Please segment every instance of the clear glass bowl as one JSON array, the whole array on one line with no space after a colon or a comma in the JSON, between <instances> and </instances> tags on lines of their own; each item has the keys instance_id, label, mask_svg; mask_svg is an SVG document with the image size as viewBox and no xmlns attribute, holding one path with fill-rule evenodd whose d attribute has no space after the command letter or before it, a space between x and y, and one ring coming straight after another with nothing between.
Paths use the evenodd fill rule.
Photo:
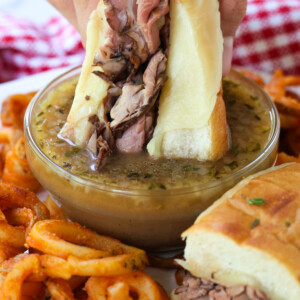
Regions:
<instances>
[{"instance_id":1,"label":"clear glass bowl","mask_svg":"<svg viewBox=\"0 0 300 300\"><path fill-rule=\"evenodd\" d=\"M164 190L148 190L120 189L107 185L102 185L79 177L58 166L41 151L33 134L33 120L40 104L50 92L63 82L79 75L81 69L77 67L56 78L40 91L31 102L26 112L25 119L26 154L32 171L45 189L61 204L66 213L71 219L99 232L119 239L130 244L146 249L159 250L176 247L182 245L180 234L193 223L196 217L224 193L244 177L272 166L276 158L280 126L277 112L273 103L260 87L237 72L232 71L229 76L249 89L265 103L268 109L271 120L271 127L268 142L257 158L244 167L221 179L189 187Z\"/></svg>"}]
</instances>

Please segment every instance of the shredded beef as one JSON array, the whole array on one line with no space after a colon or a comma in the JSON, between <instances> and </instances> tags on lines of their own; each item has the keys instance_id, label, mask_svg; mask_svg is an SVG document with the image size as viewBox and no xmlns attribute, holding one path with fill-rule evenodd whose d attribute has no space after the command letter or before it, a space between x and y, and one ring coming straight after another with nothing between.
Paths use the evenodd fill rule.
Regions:
<instances>
[{"instance_id":1,"label":"shredded beef","mask_svg":"<svg viewBox=\"0 0 300 300\"><path fill-rule=\"evenodd\" d=\"M105 0L104 3L106 7L105 12L106 19L110 27L105 34L105 42L96 54L94 62L97 65L101 65L106 76L114 80L127 77L130 73L132 78L132 71L136 72L142 63L146 62L150 56L156 52L160 44L160 31L165 22L165 16L169 10L168 0L158 0L152 1L146 0L132 1L134 0L114 1Z\"/></svg>"},{"instance_id":2,"label":"shredded beef","mask_svg":"<svg viewBox=\"0 0 300 300\"><path fill-rule=\"evenodd\" d=\"M140 116L149 112L153 107L163 84L167 80L164 74L166 67L166 56L159 50L151 59L143 75L143 84L138 85L130 83L125 84L122 89L122 93L115 104L110 111L110 115L113 121L111 123L111 127L113 131L126 129L136 121Z\"/></svg>"},{"instance_id":3,"label":"shredded beef","mask_svg":"<svg viewBox=\"0 0 300 300\"><path fill-rule=\"evenodd\" d=\"M97 157L97 164L100 168L115 148L121 152L134 153L141 151L146 143L151 139L154 127L152 123L156 120L155 109L155 104L163 85L167 79L165 73L166 69L169 28L169 0L103 0L105 7L104 13L108 26L104 34L105 40L94 56L94 65L100 65L103 70L92 72L107 82L110 86L106 100L105 110L106 118L102 124L93 119L89 120L94 126L87 147Z\"/></svg>"},{"instance_id":4,"label":"shredded beef","mask_svg":"<svg viewBox=\"0 0 300 300\"><path fill-rule=\"evenodd\" d=\"M99 150L98 157L96 162L96 166L97 168L101 168L105 163L106 159L107 160L111 153L111 150L107 142L103 137L101 134L98 138L96 143Z\"/></svg>"},{"instance_id":5,"label":"shredded beef","mask_svg":"<svg viewBox=\"0 0 300 300\"><path fill-rule=\"evenodd\" d=\"M262 292L254 288L247 286L238 286L226 287L219 284L213 281L207 279L197 278L193 276L187 272L183 279L183 283L180 287L175 290L175 294L180 295L180 300L268 300L267 296Z\"/></svg>"},{"instance_id":6,"label":"shredded beef","mask_svg":"<svg viewBox=\"0 0 300 300\"><path fill-rule=\"evenodd\" d=\"M102 167L105 163L108 158L111 154L115 146L115 139L112 133L109 122L100 122L99 118L95 115L89 118L89 122L93 124L92 134L87 144L87 149L97 158L96 163L96 168L98 169Z\"/></svg>"},{"instance_id":7,"label":"shredded beef","mask_svg":"<svg viewBox=\"0 0 300 300\"><path fill-rule=\"evenodd\" d=\"M168 0L162 0L164 1L156 0L137 0L138 9L137 12L137 21L140 27L147 44L150 53L153 54L157 49L160 43L159 31L164 24L164 16L169 12L169 7Z\"/></svg>"}]
</instances>

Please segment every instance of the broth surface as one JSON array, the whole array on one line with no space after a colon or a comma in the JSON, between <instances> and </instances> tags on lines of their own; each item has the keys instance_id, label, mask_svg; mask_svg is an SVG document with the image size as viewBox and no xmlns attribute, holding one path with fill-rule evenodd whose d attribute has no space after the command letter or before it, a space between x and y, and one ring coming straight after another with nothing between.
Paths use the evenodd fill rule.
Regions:
<instances>
[{"instance_id":1,"label":"broth surface","mask_svg":"<svg viewBox=\"0 0 300 300\"><path fill-rule=\"evenodd\" d=\"M231 148L221 159L211 162L202 162L190 159L170 159L164 158L154 159L149 156L146 150L138 154L124 154L115 152L107 161L104 167L99 171L94 169L95 159L87 150L76 147L56 137L65 122L72 104L76 84L78 79L61 84L47 96L39 108L34 120L34 134L41 150L47 156L58 165L75 175L101 183L124 189L128 188L133 189L161 190L191 186L210 181L219 179L241 168L257 157L264 148L269 138L271 122L266 105L252 93L237 82L227 79L223 79L223 96L226 105L227 119L230 130L232 143Z\"/></svg>"}]
</instances>

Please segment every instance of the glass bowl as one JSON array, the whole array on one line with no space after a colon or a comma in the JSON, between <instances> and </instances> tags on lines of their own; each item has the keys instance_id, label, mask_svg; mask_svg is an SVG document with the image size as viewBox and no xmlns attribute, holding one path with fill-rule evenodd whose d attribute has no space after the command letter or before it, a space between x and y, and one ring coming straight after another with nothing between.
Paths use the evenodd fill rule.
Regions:
<instances>
[{"instance_id":1,"label":"glass bowl","mask_svg":"<svg viewBox=\"0 0 300 300\"><path fill-rule=\"evenodd\" d=\"M41 184L62 207L70 219L97 231L102 234L108 235L119 239L124 242L149 250L160 250L174 248L182 245L180 234L194 222L195 218L225 192L232 187L244 177L272 166L276 158L280 125L277 111L273 103L260 87L235 71L231 71L229 77L239 82L249 89L265 103L271 119L271 126L268 143L255 159L242 168L223 178L206 183L187 187L164 190L145 190L123 189L97 183L77 176L58 166L41 151L33 133L33 120L40 104L50 92L63 82L79 75L81 68L77 67L57 77L42 89L31 102L26 112L24 124L26 141L26 153L32 171Z\"/></svg>"}]
</instances>

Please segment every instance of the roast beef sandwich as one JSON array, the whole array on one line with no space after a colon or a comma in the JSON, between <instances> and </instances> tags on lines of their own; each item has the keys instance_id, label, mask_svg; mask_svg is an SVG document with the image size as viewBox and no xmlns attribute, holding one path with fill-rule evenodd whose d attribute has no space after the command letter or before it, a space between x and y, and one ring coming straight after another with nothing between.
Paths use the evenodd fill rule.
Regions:
<instances>
[{"instance_id":1,"label":"roast beef sandwich","mask_svg":"<svg viewBox=\"0 0 300 300\"><path fill-rule=\"evenodd\" d=\"M182 236L186 239L185 260L178 261L188 272L183 281L183 285L174 291L174 299L189 300L195 299L199 300L210 299L219 300L223 299L282 300L300 299L300 164L291 164L269 169L243 180L236 186L225 194L208 209L199 216L194 225L184 232Z\"/></svg>"},{"instance_id":2,"label":"roast beef sandwich","mask_svg":"<svg viewBox=\"0 0 300 300\"><path fill-rule=\"evenodd\" d=\"M87 30L86 54L71 110L66 123L60 133L60 137L68 140L75 145L88 148L98 159L98 165L101 166L113 151L119 151L127 153L135 153L147 148L150 155L156 157L162 156L192 158L200 160L212 160L222 156L228 147L226 116L221 90L223 40L220 27L219 0L100 0L97 9L91 14Z\"/></svg>"}]
</instances>

